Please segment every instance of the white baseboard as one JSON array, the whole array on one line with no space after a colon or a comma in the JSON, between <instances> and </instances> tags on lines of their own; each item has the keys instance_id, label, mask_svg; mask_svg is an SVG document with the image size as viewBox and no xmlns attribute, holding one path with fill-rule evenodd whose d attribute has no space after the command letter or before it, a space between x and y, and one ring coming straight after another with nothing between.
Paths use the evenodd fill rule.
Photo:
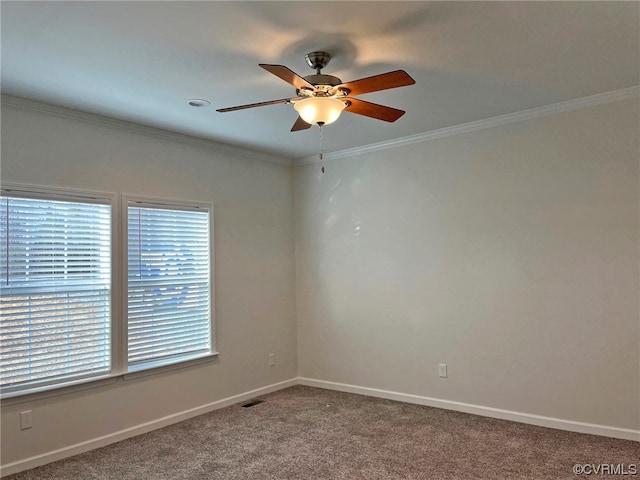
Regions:
<instances>
[{"instance_id":1,"label":"white baseboard","mask_svg":"<svg viewBox=\"0 0 640 480\"><path fill-rule=\"evenodd\" d=\"M573 432L597 435L640 442L640 430L635 430L573 421L482 406L422 396L391 391L300 377L298 377L298 384L303 385L381 398L422 405L512 421Z\"/></svg>"},{"instance_id":2,"label":"white baseboard","mask_svg":"<svg viewBox=\"0 0 640 480\"><path fill-rule=\"evenodd\" d=\"M615 427L578 422L458 402L385 390L313 379L302 377L298 377L246 392L174 414L63 448L0 466L1 475L6 476L76 455L145 433L262 395L297 385L303 385L405 402L518 422L580 433L591 434L640 442L640 431Z\"/></svg>"},{"instance_id":3,"label":"white baseboard","mask_svg":"<svg viewBox=\"0 0 640 480\"><path fill-rule=\"evenodd\" d=\"M63 448L0 466L1 476L6 476L76 455L167 426L182 421L262 395L297 385L297 378L288 380L232 396L207 404L177 413L103 436Z\"/></svg>"}]
</instances>

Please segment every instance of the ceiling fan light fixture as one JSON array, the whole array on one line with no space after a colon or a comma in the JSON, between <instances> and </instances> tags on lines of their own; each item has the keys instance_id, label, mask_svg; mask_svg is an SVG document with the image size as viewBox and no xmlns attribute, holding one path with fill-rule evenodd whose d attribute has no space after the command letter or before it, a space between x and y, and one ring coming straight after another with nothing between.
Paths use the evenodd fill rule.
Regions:
<instances>
[{"instance_id":1,"label":"ceiling fan light fixture","mask_svg":"<svg viewBox=\"0 0 640 480\"><path fill-rule=\"evenodd\" d=\"M302 119L310 125L318 124L327 125L336 121L346 106L344 102L336 98L328 97L313 97L294 102L294 107Z\"/></svg>"}]
</instances>

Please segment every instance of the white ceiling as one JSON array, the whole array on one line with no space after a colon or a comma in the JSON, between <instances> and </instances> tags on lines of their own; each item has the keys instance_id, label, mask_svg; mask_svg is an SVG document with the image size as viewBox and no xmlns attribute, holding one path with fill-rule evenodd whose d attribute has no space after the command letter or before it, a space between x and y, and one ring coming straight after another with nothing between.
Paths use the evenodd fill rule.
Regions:
<instances>
[{"instance_id":1,"label":"white ceiling","mask_svg":"<svg viewBox=\"0 0 640 480\"><path fill-rule=\"evenodd\" d=\"M360 98L408 111L395 124L347 113L324 130L324 148L327 152L347 149L640 84L639 2L179 2L1 2L1 92L292 158L301 158L319 152L318 128L294 133L288 132L297 117L292 105L278 105L218 114L216 108L294 96L294 88L258 67L258 63L284 64L302 76L313 73L304 60L305 53L323 49L335 55L324 72L346 81L404 68L417 82L412 86L364 95ZM190 98L207 98L213 105L207 109L187 106Z\"/></svg>"}]
</instances>

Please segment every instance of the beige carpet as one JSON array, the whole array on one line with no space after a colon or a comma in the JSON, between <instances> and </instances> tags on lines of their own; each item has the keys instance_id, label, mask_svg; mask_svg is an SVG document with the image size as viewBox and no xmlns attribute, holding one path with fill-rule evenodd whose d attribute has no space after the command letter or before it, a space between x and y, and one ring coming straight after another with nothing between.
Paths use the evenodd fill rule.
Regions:
<instances>
[{"instance_id":1,"label":"beige carpet","mask_svg":"<svg viewBox=\"0 0 640 480\"><path fill-rule=\"evenodd\" d=\"M12 480L25 479L115 479L119 480L194 479L250 480L255 479L368 479L548 479L607 478L600 475L574 475L573 464L640 464L640 443L566 432L432 408L308 387L297 386L261 397L264 402L247 409L234 405L178 424L58 462L7 477ZM608 478L640 478L640 474L632 477L612 476Z\"/></svg>"}]
</instances>

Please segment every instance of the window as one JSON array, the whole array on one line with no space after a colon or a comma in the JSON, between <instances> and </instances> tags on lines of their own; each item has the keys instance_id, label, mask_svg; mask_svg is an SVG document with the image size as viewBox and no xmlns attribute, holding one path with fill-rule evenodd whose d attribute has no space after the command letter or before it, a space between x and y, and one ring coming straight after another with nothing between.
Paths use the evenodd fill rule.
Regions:
<instances>
[{"instance_id":1,"label":"window","mask_svg":"<svg viewBox=\"0 0 640 480\"><path fill-rule=\"evenodd\" d=\"M9 190L0 197L0 234L2 238L0 251L0 383L3 393L22 391L109 374L111 369L111 199L70 197L50 192L27 193Z\"/></svg>"},{"instance_id":2,"label":"window","mask_svg":"<svg viewBox=\"0 0 640 480\"><path fill-rule=\"evenodd\" d=\"M207 206L165 205L150 203L129 198L127 202L127 299L128 321L127 333L128 371L135 371L212 354L210 231L210 210Z\"/></svg>"},{"instance_id":3,"label":"window","mask_svg":"<svg viewBox=\"0 0 640 480\"><path fill-rule=\"evenodd\" d=\"M116 376L139 375L141 371L192 361L200 362L216 354L213 349L212 290L212 204L169 202L123 196L121 205L115 202L116 195L7 184L3 184L0 200L0 388L2 399L102 379L114 382ZM114 227L122 226L123 242L114 242Z\"/></svg>"}]
</instances>

